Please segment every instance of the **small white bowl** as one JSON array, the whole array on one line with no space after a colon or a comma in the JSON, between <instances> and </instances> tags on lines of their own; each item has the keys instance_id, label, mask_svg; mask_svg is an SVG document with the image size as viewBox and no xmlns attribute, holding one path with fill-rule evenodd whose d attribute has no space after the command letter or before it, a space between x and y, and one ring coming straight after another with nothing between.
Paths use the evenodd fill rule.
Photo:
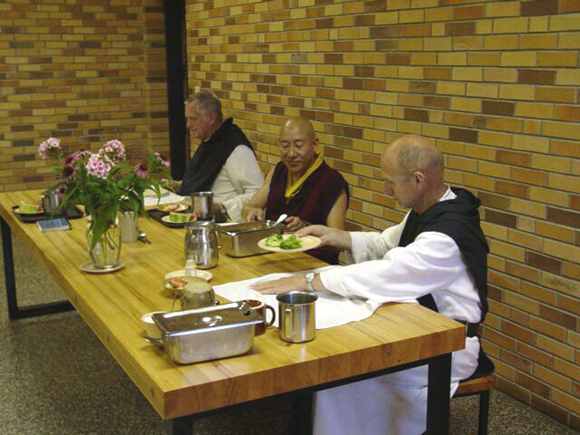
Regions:
<instances>
[{"instance_id":1,"label":"small white bowl","mask_svg":"<svg viewBox=\"0 0 580 435\"><path fill-rule=\"evenodd\" d=\"M158 313L165 313L165 311L156 311L145 314L141 317L141 321L145 331L147 337L156 338L161 338L161 332L157 326L152 319L152 315Z\"/></svg>"},{"instance_id":2,"label":"small white bowl","mask_svg":"<svg viewBox=\"0 0 580 435\"><path fill-rule=\"evenodd\" d=\"M186 271L183 269L179 270L177 270L169 273L165 275L165 280L169 279L186 276ZM212 273L205 270L201 270L197 269L196 271L196 275L193 275L204 279L207 281L210 281L213 277Z\"/></svg>"}]
</instances>

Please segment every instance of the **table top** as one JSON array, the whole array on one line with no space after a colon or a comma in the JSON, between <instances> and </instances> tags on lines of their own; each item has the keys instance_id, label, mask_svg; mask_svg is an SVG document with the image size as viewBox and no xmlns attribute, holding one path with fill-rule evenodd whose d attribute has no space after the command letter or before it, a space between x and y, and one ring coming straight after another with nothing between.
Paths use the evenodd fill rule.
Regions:
<instances>
[{"instance_id":1,"label":"table top","mask_svg":"<svg viewBox=\"0 0 580 435\"><path fill-rule=\"evenodd\" d=\"M151 219L140 217L139 224L153 244L131 243L122 245L121 258L126 265L122 270L108 274L89 274L80 271L79 265L89 259L85 238L86 219L71 220L73 230L41 233L35 224L23 224L10 208L21 200L35 201L41 196L39 191L0 192L0 214L11 228L13 235L28 246L60 286L70 302L161 416L166 419L179 417L309 387L451 352L464 348L465 326L416 304L385 304L369 319L319 331L314 341L301 344L290 344L279 340L277 329L270 327L265 334L255 338L252 350L241 356L183 366L172 363L162 350L145 342L140 335L144 332L139 318L147 312L170 309L172 300L161 286L165 273L184 267L184 229L169 229ZM243 258L232 258L220 253L219 265L210 270L214 276L212 285L242 280L277 272L293 272L319 267L325 264L303 253L273 253Z\"/></svg>"}]
</instances>

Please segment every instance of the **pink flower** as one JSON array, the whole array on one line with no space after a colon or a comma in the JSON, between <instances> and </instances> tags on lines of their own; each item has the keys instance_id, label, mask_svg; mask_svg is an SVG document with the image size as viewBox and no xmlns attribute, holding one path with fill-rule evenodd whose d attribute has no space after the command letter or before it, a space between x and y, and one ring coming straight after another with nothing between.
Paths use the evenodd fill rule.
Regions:
<instances>
[{"instance_id":1,"label":"pink flower","mask_svg":"<svg viewBox=\"0 0 580 435\"><path fill-rule=\"evenodd\" d=\"M68 180L73 178L75 174L75 168L70 164L65 164L62 169L62 175L64 179Z\"/></svg>"},{"instance_id":2,"label":"pink flower","mask_svg":"<svg viewBox=\"0 0 580 435\"><path fill-rule=\"evenodd\" d=\"M61 199L63 198L65 193L68 188L69 187L65 184L60 184L56 190L57 195L59 199Z\"/></svg>"},{"instance_id":3,"label":"pink flower","mask_svg":"<svg viewBox=\"0 0 580 435\"><path fill-rule=\"evenodd\" d=\"M141 178L147 178L149 171L149 166L148 162L144 161L139 164L134 166L134 169L137 175Z\"/></svg>"},{"instance_id":4,"label":"pink flower","mask_svg":"<svg viewBox=\"0 0 580 435\"><path fill-rule=\"evenodd\" d=\"M124 160L126 156L125 148L123 144L118 140L112 140L107 142L106 142L104 146L100 149L99 154L106 154L110 158L114 160Z\"/></svg>"},{"instance_id":5,"label":"pink flower","mask_svg":"<svg viewBox=\"0 0 580 435\"><path fill-rule=\"evenodd\" d=\"M157 152L155 152L155 156L156 158L163 166L168 167L170 166L169 160L166 154Z\"/></svg>"},{"instance_id":6,"label":"pink flower","mask_svg":"<svg viewBox=\"0 0 580 435\"><path fill-rule=\"evenodd\" d=\"M70 157L72 163L86 156L86 157L90 157L92 155L89 151L83 150L79 150L81 151L74 152Z\"/></svg>"},{"instance_id":7,"label":"pink flower","mask_svg":"<svg viewBox=\"0 0 580 435\"><path fill-rule=\"evenodd\" d=\"M86 165L86 168L89 174L95 177L99 178L106 179L113 165L112 161L105 156L98 154L92 154L89 159Z\"/></svg>"},{"instance_id":8,"label":"pink flower","mask_svg":"<svg viewBox=\"0 0 580 435\"><path fill-rule=\"evenodd\" d=\"M55 157L60 150L60 140L56 138L51 137L41 143L38 150L38 154L42 159L46 159L50 157Z\"/></svg>"}]
</instances>

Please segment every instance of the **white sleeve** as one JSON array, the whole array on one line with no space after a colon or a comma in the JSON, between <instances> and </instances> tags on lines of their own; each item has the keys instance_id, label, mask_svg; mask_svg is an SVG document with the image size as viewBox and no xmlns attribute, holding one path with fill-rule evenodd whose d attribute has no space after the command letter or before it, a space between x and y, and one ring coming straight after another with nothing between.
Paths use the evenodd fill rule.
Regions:
<instances>
[{"instance_id":1,"label":"white sleeve","mask_svg":"<svg viewBox=\"0 0 580 435\"><path fill-rule=\"evenodd\" d=\"M406 218L400 223L388 228L381 233L375 232L351 232L352 249L351 247L352 260L356 263L359 263L370 260L375 260L383 258L388 251L393 248L398 246L399 241L406 222Z\"/></svg>"},{"instance_id":2,"label":"white sleeve","mask_svg":"<svg viewBox=\"0 0 580 435\"><path fill-rule=\"evenodd\" d=\"M240 216L243 207L258 191L263 186L264 178L253 151L245 145L240 145L235 148L226 161L224 167L232 184L239 194L227 200L223 201L223 204L226 208L230 217L235 220L237 216Z\"/></svg>"},{"instance_id":3,"label":"white sleeve","mask_svg":"<svg viewBox=\"0 0 580 435\"><path fill-rule=\"evenodd\" d=\"M322 282L329 291L350 297L360 297L380 302L408 302L434 291L449 289L460 276L466 275L466 268L458 247L449 236L436 232L423 232L412 243L405 247L395 247L387 251L382 258L323 271L320 275ZM377 240L381 248L366 250L375 256L387 244L381 236ZM368 245L371 240L365 240Z\"/></svg>"}]
</instances>

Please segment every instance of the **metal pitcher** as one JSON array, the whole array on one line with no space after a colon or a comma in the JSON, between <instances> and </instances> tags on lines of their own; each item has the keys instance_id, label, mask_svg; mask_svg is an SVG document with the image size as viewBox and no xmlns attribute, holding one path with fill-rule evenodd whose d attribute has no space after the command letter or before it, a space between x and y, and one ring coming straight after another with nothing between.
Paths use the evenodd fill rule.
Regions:
<instances>
[{"instance_id":1,"label":"metal pitcher","mask_svg":"<svg viewBox=\"0 0 580 435\"><path fill-rule=\"evenodd\" d=\"M217 266L219 255L217 227L214 221L194 221L186 224L185 247L185 260L192 259L196 262L196 267L200 269L208 269Z\"/></svg>"},{"instance_id":2,"label":"metal pitcher","mask_svg":"<svg viewBox=\"0 0 580 435\"><path fill-rule=\"evenodd\" d=\"M195 192L191 194L191 197L193 212L196 216L198 220L206 221L213 220L213 192L209 191L204 191L202 192Z\"/></svg>"}]
</instances>

